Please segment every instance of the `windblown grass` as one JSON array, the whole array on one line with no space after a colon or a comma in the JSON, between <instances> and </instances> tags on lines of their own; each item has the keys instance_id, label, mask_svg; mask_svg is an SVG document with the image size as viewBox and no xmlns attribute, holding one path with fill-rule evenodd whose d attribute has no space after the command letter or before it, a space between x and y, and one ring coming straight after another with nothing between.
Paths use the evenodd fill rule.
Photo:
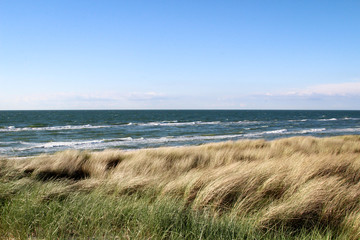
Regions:
<instances>
[{"instance_id":1,"label":"windblown grass","mask_svg":"<svg viewBox=\"0 0 360 240\"><path fill-rule=\"evenodd\" d=\"M128 152L116 150L107 150L102 152L68 151L25 159L5 159L0 161L0 235L18 238L40 237L45 238L113 238L117 235L121 238L164 239L168 238L209 239L270 239L307 238L326 239L335 238L360 239L360 136L341 136L328 138L296 137L272 141L256 140L217 143L188 147L147 149Z\"/></svg>"}]
</instances>

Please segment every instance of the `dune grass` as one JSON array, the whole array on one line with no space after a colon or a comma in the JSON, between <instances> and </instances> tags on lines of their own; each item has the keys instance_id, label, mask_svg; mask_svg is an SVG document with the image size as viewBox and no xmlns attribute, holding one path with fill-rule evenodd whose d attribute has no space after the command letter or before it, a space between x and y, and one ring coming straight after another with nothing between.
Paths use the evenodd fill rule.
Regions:
<instances>
[{"instance_id":1,"label":"dune grass","mask_svg":"<svg viewBox=\"0 0 360 240\"><path fill-rule=\"evenodd\" d=\"M68 151L22 159L0 159L0 235L5 239L52 238L95 239L298 239L360 239L360 136L341 136L326 138L296 137L271 141L255 140L215 143L189 147L148 149L126 152L118 150L108 150L100 152Z\"/></svg>"}]
</instances>

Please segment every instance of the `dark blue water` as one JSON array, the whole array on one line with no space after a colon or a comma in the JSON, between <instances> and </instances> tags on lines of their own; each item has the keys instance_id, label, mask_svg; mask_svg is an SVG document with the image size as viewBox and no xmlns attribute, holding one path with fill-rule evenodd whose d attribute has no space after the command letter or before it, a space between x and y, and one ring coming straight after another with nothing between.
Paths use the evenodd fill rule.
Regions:
<instances>
[{"instance_id":1,"label":"dark blue water","mask_svg":"<svg viewBox=\"0 0 360 240\"><path fill-rule=\"evenodd\" d=\"M0 111L0 155L13 156L25 156L59 151L67 149L85 149L100 150L108 148L127 149L133 149L164 146L171 146L194 145L211 142L244 139L256 139L260 138L271 139L295 136L315 136L319 137L350 134L360 134L360 111L290 111L226 110L111 110L107 111Z\"/></svg>"}]
</instances>

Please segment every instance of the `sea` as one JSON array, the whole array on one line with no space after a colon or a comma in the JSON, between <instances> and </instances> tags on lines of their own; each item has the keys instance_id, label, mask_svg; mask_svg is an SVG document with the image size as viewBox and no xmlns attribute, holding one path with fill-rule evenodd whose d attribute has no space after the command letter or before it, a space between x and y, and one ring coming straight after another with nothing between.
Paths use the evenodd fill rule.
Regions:
<instances>
[{"instance_id":1,"label":"sea","mask_svg":"<svg viewBox=\"0 0 360 240\"><path fill-rule=\"evenodd\" d=\"M316 111L294 110L77 110L67 111L0 111L0 156L9 157L21 157L37 155L45 153L52 153L69 149L90 150L118 149L129 150L167 146L174 146L197 145L213 142L232 141L243 139L264 139L269 140L294 136L310 136L321 137L360 134L360 111Z\"/></svg>"}]
</instances>

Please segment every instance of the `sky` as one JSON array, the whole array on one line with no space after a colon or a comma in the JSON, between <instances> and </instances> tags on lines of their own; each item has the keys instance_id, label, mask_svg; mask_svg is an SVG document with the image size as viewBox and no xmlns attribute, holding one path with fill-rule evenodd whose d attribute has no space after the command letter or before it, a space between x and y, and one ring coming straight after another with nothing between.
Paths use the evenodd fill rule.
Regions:
<instances>
[{"instance_id":1,"label":"sky","mask_svg":"<svg viewBox=\"0 0 360 240\"><path fill-rule=\"evenodd\" d=\"M0 0L0 110L81 109L332 109L360 110L360 1L318 1L242 0L232 1L170 0L166 1L148 0L111 1L79 0L30 1L26 0Z\"/></svg>"}]
</instances>

